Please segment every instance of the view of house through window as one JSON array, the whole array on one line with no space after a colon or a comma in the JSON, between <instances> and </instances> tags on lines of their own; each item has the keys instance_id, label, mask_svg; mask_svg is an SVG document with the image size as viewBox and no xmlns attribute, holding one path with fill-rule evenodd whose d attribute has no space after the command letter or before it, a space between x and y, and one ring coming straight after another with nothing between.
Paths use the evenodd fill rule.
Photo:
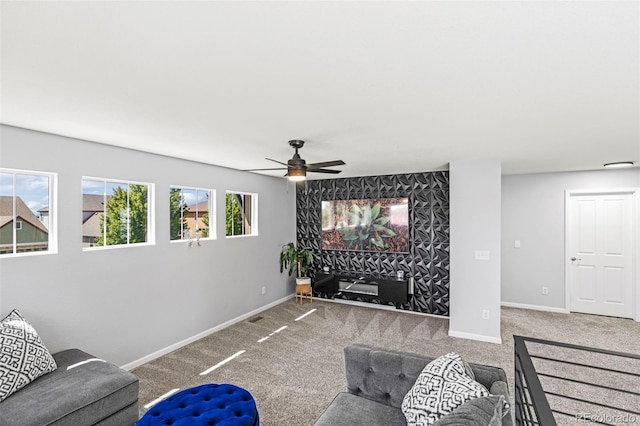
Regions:
<instances>
[{"instance_id":1,"label":"view of house through window","mask_svg":"<svg viewBox=\"0 0 640 426\"><path fill-rule=\"evenodd\" d=\"M215 210L212 205L215 195L215 190L178 187L171 187L169 196L170 206L170 238L172 241L177 240L191 240L205 238L215 238L215 218L214 214Z\"/></svg>"},{"instance_id":2,"label":"view of house through window","mask_svg":"<svg viewBox=\"0 0 640 426\"><path fill-rule=\"evenodd\" d=\"M7 169L0 169L0 255L30 252L42 252L51 251L54 246L53 233L51 226L53 222L53 213L51 209L51 201L53 192L55 175L47 173L15 171Z\"/></svg>"},{"instance_id":3,"label":"view of house through window","mask_svg":"<svg viewBox=\"0 0 640 426\"><path fill-rule=\"evenodd\" d=\"M226 236L257 235L257 194L230 192L226 192Z\"/></svg>"},{"instance_id":4,"label":"view of house through window","mask_svg":"<svg viewBox=\"0 0 640 426\"><path fill-rule=\"evenodd\" d=\"M92 178L83 178L82 183L83 209L82 221L83 229L83 247L97 247L134 244L150 242L150 198L151 184L107 180Z\"/></svg>"}]
</instances>

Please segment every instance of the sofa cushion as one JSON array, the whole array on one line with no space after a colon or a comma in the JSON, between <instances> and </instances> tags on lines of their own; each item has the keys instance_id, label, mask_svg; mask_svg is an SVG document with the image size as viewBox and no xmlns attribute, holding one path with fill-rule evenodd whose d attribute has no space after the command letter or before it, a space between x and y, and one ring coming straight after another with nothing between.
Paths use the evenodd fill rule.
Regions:
<instances>
[{"instance_id":1,"label":"sofa cushion","mask_svg":"<svg viewBox=\"0 0 640 426\"><path fill-rule=\"evenodd\" d=\"M1 402L39 377L56 369L56 363L34 328L27 320L23 318L17 310L13 310L10 314L0 321L0 402Z\"/></svg>"},{"instance_id":2,"label":"sofa cushion","mask_svg":"<svg viewBox=\"0 0 640 426\"><path fill-rule=\"evenodd\" d=\"M134 424L138 416L138 380L134 375L114 365L94 357L78 349L71 349L53 355L59 369L37 379L1 403L0 416L0 425L7 426L40 425L70 426L103 424L108 425L114 424L109 417L121 412L125 415L116 418L129 420L118 422L121 426Z\"/></svg>"},{"instance_id":3,"label":"sofa cushion","mask_svg":"<svg viewBox=\"0 0 640 426\"><path fill-rule=\"evenodd\" d=\"M468 376L465 371L465 367L460 355L452 352L436 359L425 366L414 385L404 398L401 407L409 425L431 425L442 416L451 412L468 400L479 397L489 395L489 391L485 387Z\"/></svg>"},{"instance_id":4,"label":"sofa cushion","mask_svg":"<svg viewBox=\"0 0 640 426\"><path fill-rule=\"evenodd\" d=\"M466 402L449 414L442 417L435 422L433 426L455 426L459 425L472 426L501 426L503 417L509 412L509 406L505 402L504 396L500 395L489 395L489 396L472 399Z\"/></svg>"},{"instance_id":5,"label":"sofa cushion","mask_svg":"<svg viewBox=\"0 0 640 426\"><path fill-rule=\"evenodd\" d=\"M329 406L315 424L315 426L367 426L379 424L387 426L402 425L406 425L406 420L401 410L388 405L377 402L349 393L344 392L338 394Z\"/></svg>"}]
</instances>

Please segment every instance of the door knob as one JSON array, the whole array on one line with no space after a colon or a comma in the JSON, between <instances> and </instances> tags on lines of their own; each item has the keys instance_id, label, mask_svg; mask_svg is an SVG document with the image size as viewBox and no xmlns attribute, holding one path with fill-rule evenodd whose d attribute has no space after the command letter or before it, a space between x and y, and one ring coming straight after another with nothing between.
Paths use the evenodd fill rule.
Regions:
<instances>
[{"instance_id":1,"label":"door knob","mask_svg":"<svg viewBox=\"0 0 640 426\"><path fill-rule=\"evenodd\" d=\"M571 261L575 261L578 260L578 261L582 260L582 259L574 257L571 257Z\"/></svg>"}]
</instances>

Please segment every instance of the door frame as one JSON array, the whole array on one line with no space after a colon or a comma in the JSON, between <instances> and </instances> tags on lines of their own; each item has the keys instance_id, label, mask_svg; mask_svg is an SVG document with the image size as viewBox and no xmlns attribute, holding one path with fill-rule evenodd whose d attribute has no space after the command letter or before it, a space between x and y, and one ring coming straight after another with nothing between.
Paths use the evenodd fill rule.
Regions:
<instances>
[{"instance_id":1,"label":"door frame","mask_svg":"<svg viewBox=\"0 0 640 426\"><path fill-rule=\"evenodd\" d=\"M640 195L640 188L628 187L621 188L596 189L568 190L565 191L565 243L564 251L565 259L564 263L565 267L565 311L570 314L570 287L569 276L570 268L572 263L569 259L569 244L570 232L572 224L571 197L581 195L602 195L631 194L632 238L632 304L633 320L640 322L640 228Z\"/></svg>"}]
</instances>

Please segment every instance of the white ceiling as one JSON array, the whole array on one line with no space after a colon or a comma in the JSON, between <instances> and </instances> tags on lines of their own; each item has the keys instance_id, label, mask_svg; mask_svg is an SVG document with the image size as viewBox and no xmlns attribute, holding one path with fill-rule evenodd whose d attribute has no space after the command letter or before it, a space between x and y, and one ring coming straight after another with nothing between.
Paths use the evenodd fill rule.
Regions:
<instances>
[{"instance_id":1,"label":"white ceiling","mask_svg":"<svg viewBox=\"0 0 640 426\"><path fill-rule=\"evenodd\" d=\"M1 1L1 123L239 169L274 167L265 157L286 161L293 153L286 141L303 138L307 143L300 153L309 163L339 159L347 162L340 177L373 175L446 169L450 161L500 159L504 174L599 169L603 163L623 160L640 161L640 3L636 1L411 1L163 2Z\"/></svg>"}]
</instances>

